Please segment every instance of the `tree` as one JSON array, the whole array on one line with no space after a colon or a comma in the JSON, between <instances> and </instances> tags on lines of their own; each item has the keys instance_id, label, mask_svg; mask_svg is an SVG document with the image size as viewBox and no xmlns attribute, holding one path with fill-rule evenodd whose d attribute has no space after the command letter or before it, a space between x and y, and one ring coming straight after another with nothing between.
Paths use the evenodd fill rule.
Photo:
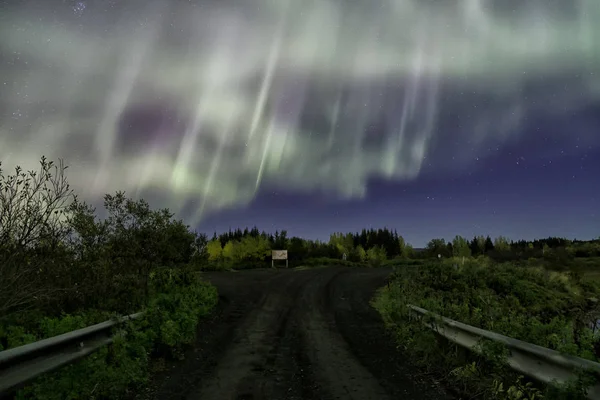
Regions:
<instances>
[{"instance_id":1,"label":"tree","mask_svg":"<svg viewBox=\"0 0 600 400\"><path fill-rule=\"evenodd\" d=\"M400 256L404 256L406 245L406 243L403 237L399 235L398 240L399 254Z\"/></svg>"},{"instance_id":2,"label":"tree","mask_svg":"<svg viewBox=\"0 0 600 400\"><path fill-rule=\"evenodd\" d=\"M506 237L500 236L494 240L494 246L495 250L502 252L505 252L510 250L510 243L509 241Z\"/></svg>"},{"instance_id":3,"label":"tree","mask_svg":"<svg viewBox=\"0 0 600 400\"><path fill-rule=\"evenodd\" d=\"M475 256L479 255L479 248L477 240L477 239L476 235L469 243L469 245L471 252L472 255Z\"/></svg>"},{"instance_id":4,"label":"tree","mask_svg":"<svg viewBox=\"0 0 600 400\"><path fill-rule=\"evenodd\" d=\"M477 236L476 240L477 248L477 254L484 254L485 252L486 242L486 238L483 236Z\"/></svg>"},{"instance_id":5,"label":"tree","mask_svg":"<svg viewBox=\"0 0 600 400\"><path fill-rule=\"evenodd\" d=\"M354 240L352 234L334 233L330 235L329 244L335 246L340 254L344 253L349 254L354 247Z\"/></svg>"},{"instance_id":6,"label":"tree","mask_svg":"<svg viewBox=\"0 0 600 400\"><path fill-rule=\"evenodd\" d=\"M235 246L233 241L230 241L226 243L227 244L223 247L222 254L223 258L224 258L231 261L235 259Z\"/></svg>"},{"instance_id":7,"label":"tree","mask_svg":"<svg viewBox=\"0 0 600 400\"><path fill-rule=\"evenodd\" d=\"M494 250L494 245L490 236L487 236L485 240L484 247L484 253L487 253Z\"/></svg>"},{"instance_id":8,"label":"tree","mask_svg":"<svg viewBox=\"0 0 600 400\"><path fill-rule=\"evenodd\" d=\"M280 232L276 231L274 239L273 248L273 249L280 250L287 250L288 248L287 230L283 230Z\"/></svg>"},{"instance_id":9,"label":"tree","mask_svg":"<svg viewBox=\"0 0 600 400\"><path fill-rule=\"evenodd\" d=\"M415 255L414 249L412 245L410 244L406 244L403 251L402 256L406 258L413 258Z\"/></svg>"},{"instance_id":10,"label":"tree","mask_svg":"<svg viewBox=\"0 0 600 400\"><path fill-rule=\"evenodd\" d=\"M453 255L456 257L470 257L471 253L471 250L469 246L469 242L461 236L457 235L453 240L452 243Z\"/></svg>"},{"instance_id":11,"label":"tree","mask_svg":"<svg viewBox=\"0 0 600 400\"><path fill-rule=\"evenodd\" d=\"M263 261L266 256L270 253L270 244L265 238L258 236L245 236L239 243L239 250L238 255L240 259L246 259L258 261Z\"/></svg>"},{"instance_id":12,"label":"tree","mask_svg":"<svg viewBox=\"0 0 600 400\"><path fill-rule=\"evenodd\" d=\"M448 249L446 245L445 239L441 238L443 239L433 239L429 241L426 248L430 256L437 257L438 255L447 256L447 251Z\"/></svg>"},{"instance_id":13,"label":"tree","mask_svg":"<svg viewBox=\"0 0 600 400\"><path fill-rule=\"evenodd\" d=\"M59 295L69 289L56 278L56 273L68 264L69 250L64 244L71 232L69 207L76 198L67 181L65 173L68 167L59 159L58 165L42 156L38 171L25 171L17 165L13 174L5 175L0 166L0 317L41 304L56 300Z\"/></svg>"},{"instance_id":14,"label":"tree","mask_svg":"<svg viewBox=\"0 0 600 400\"><path fill-rule=\"evenodd\" d=\"M360 245L356 247L356 251L358 259L361 262L365 262L367 259L367 253L362 246L361 247Z\"/></svg>"},{"instance_id":15,"label":"tree","mask_svg":"<svg viewBox=\"0 0 600 400\"><path fill-rule=\"evenodd\" d=\"M385 250L382 246L375 246L370 248L367 252L367 259L371 265L376 267L380 265L381 265L382 262L386 260L387 256Z\"/></svg>"},{"instance_id":16,"label":"tree","mask_svg":"<svg viewBox=\"0 0 600 400\"><path fill-rule=\"evenodd\" d=\"M550 248L548 245L549 244L544 244L542 250L542 254L545 255L549 252Z\"/></svg>"},{"instance_id":17,"label":"tree","mask_svg":"<svg viewBox=\"0 0 600 400\"><path fill-rule=\"evenodd\" d=\"M173 219L173 215L168 209L152 210L144 200L134 200L126 197L124 192L118 192L113 195L104 195L104 206L107 212L107 218L101 221L94 219L94 209L84 203L74 202L71 208L73 213L71 243L74 253L80 255L79 262L73 264L73 268L62 279L69 279L79 285L78 300L90 306L122 312L132 312L144 305L150 294L150 275L153 270L166 267L170 268L187 266L193 261L201 262L201 258L205 256L205 237L194 233L180 220Z\"/></svg>"},{"instance_id":18,"label":"tree","mask_svg":"<svg viewBox=\"0 0 600 400\"><path fill-rule=\"evenodd\" d=\"M216 261L220 260L223 256L223 249L219 240L215 239L214 239L209 242L208 241L207 247L208 257L209 261Z\"/></svg>"},{"instance_id":19,"label":"tree","mask_svg":"<svg viewBox=\"0 0 600 400\"><path fill-rule=\"evenodd\" d=\"M308 254L308 245L307 241L297 237L293 237L290 239L289 248L288 247L289 252L288 257L292 260L302 260L306 258Z\"/></svg>"},{"instance_id":20,"label":"tree","mask_svg":"<svg viewBox=\"0 0 600 400\"><path fill-rule=\"evenodd\" d=\"M203 265L208 261L209 257L208 248L207 249L208 243L208 237L206 234L195 232L195 238L192 248L193 246L192 260L194 264L199 265Z\"/></svg>"}]
</instances>

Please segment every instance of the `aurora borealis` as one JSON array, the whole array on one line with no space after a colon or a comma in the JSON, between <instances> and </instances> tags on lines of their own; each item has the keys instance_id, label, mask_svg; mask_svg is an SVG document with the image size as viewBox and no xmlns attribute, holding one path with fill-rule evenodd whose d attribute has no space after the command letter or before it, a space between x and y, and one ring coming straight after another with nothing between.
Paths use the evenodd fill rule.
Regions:
<instances>
[{"instance_id":1,"label":"aurora borealis","mask_svg":"<svg viewBox=\"0 0 600 400\"><path fill-rule=\"evenodd\" d=\"M348 202L368 202L371 182L380 182L397 196L415 197L419 181L462 179L486 173L496 161L509 159L511 171L521 163L538 168L566 151L571 160L589 160L600 155L600 3L596 0L451 0L445 1L423 0L227 0L223 1L145 0L28 0L0 2L0 159L5 167L17 164L31 168L41 155L64 158L70 166L69 181L86 200L97 201L103 194L120 190L148 199L153 206L169 207L194 226L226 209L240 209L277 191L335 198L341 208ZM595 194L584 193L586 201L593 202ZM516 187L527 186L517 179Z\"/></svg>"}]
</instances>

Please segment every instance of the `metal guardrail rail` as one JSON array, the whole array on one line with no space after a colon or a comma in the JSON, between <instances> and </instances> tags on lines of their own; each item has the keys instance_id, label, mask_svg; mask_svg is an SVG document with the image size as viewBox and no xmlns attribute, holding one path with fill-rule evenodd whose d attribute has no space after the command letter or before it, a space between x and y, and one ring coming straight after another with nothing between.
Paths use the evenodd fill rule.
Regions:
<instances>
[{"instance_id":1,"label":"metal guardrail rail","mask_svg":"<svg viewBox=\"0 0 600 400\"><path fill-rule=\"evenodd\" d=\"M562 383L570 379L576 378L578 371L585 370L600 374L600 363L561 353L560 352L471 326L439 315L413 305L409 305L413 317L421 318L426 315L433 316L432 320L423 320L424 324L449 340L472 351L479 352L478 344L483 339L487 339L505 344L509 351L507 362L512 369L525 375L547 384L555 382ZM588 389L588 398L593 400L600 399L600 382Z\"/></svg>"},{"instance_id":2,"label":"metal guardrail rail","mask_svg":"<svg viewBox=\"0 0 600 400\"><path fill-rule=\"evenodd\" d=\"M82 358L113 342L114 336L112 329L126 321L138 319L144 312L140 312L117 319L105 321L97 324L25 345L6 350L0 352L0 397L14 391L38 376L64 366Z\"/></svg>"},{"instance_id":3,"label":"metal guardrail rail","mask_svg":"<svg viewBox=\"0 0 600 400\"><path fill-rule=\"evenodd\" d=\"M78 360L113 342L114 336L112 329L126 321L138 319L144 312L140 312L117 319L105 321L98 324L0 352L0 397L17 389L37 377ZM583 369L600 374L600 363L565 354L552 350L468 325L436 314L417 306L409 305L413 317L433 316L433 320L423 320L424 324L449 340L472 351L479 351L479 342L484 338L505 344L509 350L508 363L513 369L523 374L548 384L555 382L561 383L576 377L577 372ZM600 382L589 388L588 399L600 400Z\"/></svg>"}]
</instances>

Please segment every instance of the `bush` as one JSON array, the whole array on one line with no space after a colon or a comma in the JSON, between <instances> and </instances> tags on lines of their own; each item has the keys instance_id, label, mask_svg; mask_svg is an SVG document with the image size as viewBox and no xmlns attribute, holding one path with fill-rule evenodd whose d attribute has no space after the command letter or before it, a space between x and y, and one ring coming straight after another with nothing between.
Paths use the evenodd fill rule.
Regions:
<instances>
[{"instance_id":1,"label":"bush","mask_svg":"<svg viewBox=\"0 0 600 400\"><path fill-rule=\"evenodd\" d=\"M193 272L184 270L162 269L151 277L154 284L160 288L158 292L151 300L142 325L154 329L155 337L155 343L154 354L161 356L172 356L181 357L183 346L192 343L195 337L197 327L201 317L207 315L217 303L218 297L215 287L207 283L198 280L193 276Z\"/></svg>"},{"instance_id":2,"label":"bush","mask_svg":"<svg viewBox=\"0 0 600 400\"><path fill-rule=\"evenodd\" d=\"M386 261L386 249L381 246L374 246L367 250L366 255L367 260L369 266L374 267L378 267L382 265L382 263Z\"/></svg>"},{"instance_id":3,"label":"bush","mask_svg":"<svg viewBox=\"0 0 600 400\"><path fill-rule=\"evenodd\" d=\"M141 387L148 379L150 357L182 357L184 346L193 342L201 318L209 313L218 301L216 288L194 277L190 270L164 268L151 275L153 294L142 319L128 322L122 327L113 344L100 350L76 363L49 374L44 375L17 393L16 399L115 399L126 397ZM9 348L81 328L108 319L110 315L105 312L88 311L77 315L65 315L54 318L43 318L36 327L26 327L12 325L0 330L0 340Z\"/></svg>"},{"instance_id":4,"label":"bush","mask_svg":"<svg viewBox=\"0 0 600 400\"><path fill-rule=\"evenodd\" d=\"M215 288L198 280L190 268L201 266L207 261L207 238L190 230L168 210L152 210L146 201L127 198L123 192L104 196L105 219L97 218L94 208L78 200L66 179L66 167L61 161L57 164L42 157L38 171L25 171L18 166L11 175L0 169L0 351L88 326L121 314L127 314L146 309L143 320L130 322L120 330L113 345L57 372L45 375L17 393L18 398L64 399L87 398L120 398L147 380L149 356L181 356L183 346L192 342L200 319L212 309L218 300Z\"/></svg>"},{"instance_id":5,"label":"bush","mask_svg":"<svg viewBox=\"0 0 600 400\"><path fill-rule=\"evenodd\" d=\"M599 338L590 327L590 323L595 321L596 303L588 298L598 298L600 291L597 285L582 281L574 275L547 271L541 268L528 268L507 264L484 266L475 261L469 261L462 265L450 261L436 262L413 268L397 269L389 287L381 290L373 301L387 325L394 333L403 350L413 357L416 364L447 378L447 382L463 394L471 396L478 393L485 398L510 398L507 391L517 391L523 386L531 396L539 389L524 381L504 364L505 349L493 343L482 344L485 350L483 356L476 356L456 346L409 317L407 305L412 304L461 322L565 353L597 361ZM545 391L547 398L564 398L551 393L554 389ZM574 389L569 393L580 396L584 390Z\"/></svg>"}]
</instances>

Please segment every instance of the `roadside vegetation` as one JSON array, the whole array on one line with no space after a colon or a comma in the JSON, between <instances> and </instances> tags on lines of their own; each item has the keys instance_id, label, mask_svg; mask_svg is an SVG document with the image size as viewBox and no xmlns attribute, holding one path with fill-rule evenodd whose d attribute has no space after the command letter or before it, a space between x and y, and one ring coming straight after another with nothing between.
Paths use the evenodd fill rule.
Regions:
<instances>
[{"instance_id":1,"label":"roadside vegetation","mask_svg":"<svg viewBox=\"0 0 600 400\"><path fill-rule=\"evenodd\" d=\"M368 230L364 229L358 233L335 233L330 235L329 241L309 240L297 237L288 237L287 231L277 231L273 234L260 231L255 227L251 229L238 229L218 235L216 231L207 245L208 261L202 268L209 270L221 270L271 267L271 250L288 250L288 259L289 267L309 267L331 265L375 267L382 265L391 259L405 258L413 255L414 251L411 246L404 243L404 239L396 232L385 228ZM275 267L285 266L285 261L276 260Z\"/></svg>"},{"instance_id":2,"label":"roadside vegetation","mask_svg":"<svg viewBox=\"0 0 600 400\"><path fill-rule=\"evenodd\" d=\"M41 158L38 171L25 171L18 166L13 172L0 169L0 351L5 350L78 329L115 317L145 311L143 318L131 321L122 326L114 343L72 365L41 377L16 393L17 399L103 399L130 398L144 388L153 365L160 365L163 358L183 358L185 346L192 343L202 318L214 308L218 299L216 289L199 279L200 271L269 267L272 248L288 250L290 267L310 267L334 265L379 267L390 257L408 254L410 249L396 233L386 229L363 231L358 234L333 234L328 242L312 241L288 236L286 231L268 234L255 228L227 232L208 241L207 236L193 231L167 209L153 210L145 200L133 200L121 192L104 195L103 209L97 210L91 205L79 200L67 180L67 166ZM275 261L280 268L283 261Z\"/></svg>"},{"instance_id":3,"label":"roadside vegetation","mask_svg":"<svg viewBox=\"0 0 600 400\"><path fill-rule=\"evenodd\" d=\"M113 399L131 397L142 388L149 376L150 360L154 358L181 358L185 344L193 343L200 320L217 304L218 296L214 287L198 279L196 271L207 261L206 237L193 232L167 210L152 210L144 200L133 201L121 193L104 196L104 218L99 219L93 207L77 199L66 178L66 166L42 159L38 171L24 171L18 167L12 174L0 170L0 351L91 325L118 315L126 315L145 310L144 318L127 323L113 344L72 365L41 377L15 394L17 399Z\"/></svg>"},{"instance_id":4,"label":"roadside vegetation","mask_svg":"<svg viewBox=\"0 0 600 400\"><path fill-rule=\"evenodd\" d=\"M388 285L377 294L373 302L400 346L424 372L434 374L463 397L501 400L582 399L590 378L585 376L563 388L545 387L516 374L506 366L506 349L491 343L483 343L483 355L474 355L448 342L409 317L407 305L412 304L457 321L590 360L600 361L600 334L596 329L600 314L600 241L574 241L558 238L530 241L511 241L506 238L475 237L471 240L457 236L450 242L433 238L424 249L415 249L394 230L383 228L331 234L327 242L288 236L286 230L268 234L255 228L238 229L209 237L193 231L168 210L154 210L143 200L132 200L121 192L104 195L103 209L98 211L75 196L66 179L66 166L41 159L39 171L16 170L8 174L0 169L0 351L98 323L113 317L145 311L143 318L124 324L112 346L106 347L77 363L41 377L15 395L20 399L105 399L132 398L144 388L155 360L183 358L186 345L192 343L204 317L211 312L219 299L215 288L199 279L202 271L271 267L271 250L288 250L289 268L337 265L352 267L395 267ZM275 260L275 267L285 266L285 261Z\"/></svg>"},{"instance_id":5,"label":"roadside vegetation","mask_svg":"<svg viewBox=\"0 0 600 400\"><path fill-rule=\"evenodd\" d=\"M422 259L415 263L398 263L389 285L381 289L373 302L401 348L424 372L433 374L464 398L503 399L585 399L586 388L598 378L582 375L579 379L561 387L541 385L515 373L506 364L506 348L496 343L481 342L482 355L475 355L439 336L415 318L411 318L408 305L414 305L454 320L568 354L599 362L600 358L600 333L596 324L600 317L600 284L587 275L600 267L599 257L600 241L585 242L551 238L533 242L511 242L506 239L475 238L471 241L457 236L450 245L441 239L432 240L421 254Z\"/></svg>"}]
</instances>

